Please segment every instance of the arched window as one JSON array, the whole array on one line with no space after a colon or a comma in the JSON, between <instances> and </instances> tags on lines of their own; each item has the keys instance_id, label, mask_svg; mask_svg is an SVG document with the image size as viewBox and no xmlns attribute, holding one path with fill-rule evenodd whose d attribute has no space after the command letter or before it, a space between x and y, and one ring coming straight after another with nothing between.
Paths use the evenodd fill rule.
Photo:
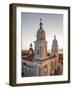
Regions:
<instances>
[{"instance_id":1,"label":"arched window","mask_svg":"<svg viewBox=\"0 0 72 90\"><path fill-rule=\"evenodd\" d=\"M37 50L37 55L39 55L39 50Z\"/></svg>"}]
</instances>

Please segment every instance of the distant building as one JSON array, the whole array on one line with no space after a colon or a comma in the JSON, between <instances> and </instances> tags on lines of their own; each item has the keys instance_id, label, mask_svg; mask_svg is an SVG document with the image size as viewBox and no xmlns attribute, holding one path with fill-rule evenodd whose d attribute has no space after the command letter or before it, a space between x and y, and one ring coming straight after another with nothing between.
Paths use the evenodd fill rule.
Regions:
<instances>
[{"instance_id":1,"label":"distant building","mask_svg":"<svg viewBox=\"0 0 72 90\"><path fill-rule=\"evenodd\" d=\"M58 53L58 43L56 39L56 35L55 34L54 39L52 43L52 53Z\"/></svg>"},{"instance_id":2,"label":"distant building","mask_svg":"<svg viewBox=\"0 0 72 90\"><path fill-rule=\"evenodd\" d=\"M40 26L38 32L37 30L36 41L34 41L34 51L32 48L32 44L30 44L30 49L28 50L29 54L26 56L22 56L22 77L37 76L45 76L52 75L56 75L60 74L58 75L62 74L62 71L59 72L61 73L57 73L58 67L62 67L61 66L59 63L58 47L57 40L56 41L56 36L54 36L54 39L52 45L52 53L49 55L47 55L47 50L48 52L47 48L47 44L45 32L43 28L42 19L40 19Z\"/></svg>"}]
</instances>

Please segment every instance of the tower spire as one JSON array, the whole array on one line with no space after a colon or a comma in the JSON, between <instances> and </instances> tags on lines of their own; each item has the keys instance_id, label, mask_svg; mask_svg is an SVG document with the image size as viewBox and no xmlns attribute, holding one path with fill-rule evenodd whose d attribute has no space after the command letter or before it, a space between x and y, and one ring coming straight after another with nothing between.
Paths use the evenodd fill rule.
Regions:
<instances>
[{"instance_id":1,"label":"tower spire","mask_svg":"<svg viewBox=\"0 0 72 90\"><path fill-rule=\"evenodd\" d=\"M42 24L43 26L42 22L42 18L40 18L40 29L42 29Z\"/></svg>"},{"instance_id":2,"label":"tower spire","mask_svg":"<svg viewBox=\"0 0 72 90\"><path fill-rule=\"evenodd\" d=\"M42 18L40 18L40 22L42 22Z\"/></svg>"},{"instance_id":3,"label":"tower spire","mask_svg":"<svg viewBox=\"0 0 72 90\"><path fill-rule=\"evenodd\" d=\"M40 17L40 28L38 29L36 37L37 37L36 41L35 42L35 60L39 60L39 61L47 58L47 42L45 38L45 32L42 27L42 19Z\"/></svg>"},{"instance_id":4,"label":"tower spire","mask_svg":"<svg viewBox=\"0 0 72 90\"><path fill-rule=\"evenodd\" d=\"M56 35L54 35L54 39L56 39Z\"/></svg>"}]
</instances>

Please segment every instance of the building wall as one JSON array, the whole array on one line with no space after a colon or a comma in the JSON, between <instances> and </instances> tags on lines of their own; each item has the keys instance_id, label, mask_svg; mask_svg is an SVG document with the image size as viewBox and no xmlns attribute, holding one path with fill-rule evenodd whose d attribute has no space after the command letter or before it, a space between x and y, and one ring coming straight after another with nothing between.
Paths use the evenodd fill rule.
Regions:
<instances>
[{"instance_id":1,"label":"building wall","mask_svg":"<svg viewBox=\"0 0 72 90\"><path fill-rule=\"evenodd\" d=\"M22 75L24 76L28 75L26 76L40 76L41 75L40 70L41 72L40 68L41 70L41 65L38 63L25 60L22 60L22 73L25 73L25 75ZM27 73L28 74L26 74L26 73ZM31 73L31 74L30 75L30 73Z\"/></svg>"},{"instance_id":2,"label":"building wall","mask_svg":"<svg viewBox=\"0 0 72 90\"><path fill-rule=\"evenodd\" d=\"M22 60L22 73L24 73L23 76L44 76L48 75L46 76L50 75L54 75L54 73L57 67L58 63L59 59L58 61L58 56L56 57L47 59L47 60L40 61L39 63L39 61L35 62L37 61L30 62L32 61Z\"/></svg>"},{"instance_id":3,"label":"building wall","mask_svg":"<svg viewBox=\"0 0 72 90\"><path fill-rule=\"evenodd\" d=\"M42 60L46 58L47 58L47 42L45 40L39 41L37 40L33 43L35 43L35 59L38 60Z\"/></svg>"}]
</instances>

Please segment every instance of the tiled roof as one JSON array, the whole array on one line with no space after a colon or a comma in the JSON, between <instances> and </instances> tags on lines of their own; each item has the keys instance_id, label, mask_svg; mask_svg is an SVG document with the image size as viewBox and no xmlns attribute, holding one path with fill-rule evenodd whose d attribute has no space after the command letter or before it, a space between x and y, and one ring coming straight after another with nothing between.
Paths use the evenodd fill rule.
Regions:
<instances>
[{"instance_id":1,"label":"tiled roof","mask_svg":"<svg viewBox=\"0 0 72 90\"><path fill-rule=\"evenodd\" d=\"M34 54L31 55L23 56L22 57L23 60L31 61L31 63L34 59ZM55 54L51 56L46 59L44 60L46 60L57 57ZM42 61L43 61L43 60L42 59Z\"/></svg>"},{"instance_id":2,"label":"tiled roof","mask_svg":"<svg viewBox=\"0 0 72 90\"><path fill-rule=\"evenodd\" d=\"M33 61L34 57L34 54L31 55L23 56L22 57L23 60Z\"/></svg>"}]
</instances>

